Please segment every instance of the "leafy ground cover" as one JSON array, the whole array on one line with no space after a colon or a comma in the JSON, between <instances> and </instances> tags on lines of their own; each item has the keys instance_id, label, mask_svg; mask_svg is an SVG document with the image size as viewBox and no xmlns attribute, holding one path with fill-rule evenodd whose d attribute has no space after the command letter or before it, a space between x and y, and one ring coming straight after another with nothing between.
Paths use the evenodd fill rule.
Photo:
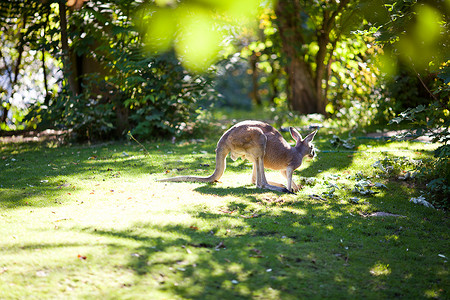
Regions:
<instances>
[{"instance_id":1,"label":"leafy ground cover","mask_svg":"<svg viewBox=\"0 0 450 300\"><path fill-rule=\"evenodd\" d=\"M42 143L12 143L0 145L0 299L48 298L129 299L307 299L331 298L390 299L449 298L449 220L446 212L410 202L411 198L420 196L420 187L410 178L404 179L409 163L432 156L433 144L406 142L391 142L369 139L353 139L353 149L333 146L330 142L334 133L321 128L316 138L316 145L320 151L317 160L306 162L293 177L305 187L294 196L259 190L250 184L251 165L240 160L229 163L221 182L213 184L155 182L159 178L182 174L210 174L214 168L214 148L221 131L203 140L144 143L145 149L133 142L62 146ZM283 181L278 173L268 172L268 178ZM392 168L396 173L387 174L382 168Z\"/></svg>"}]
</instances>

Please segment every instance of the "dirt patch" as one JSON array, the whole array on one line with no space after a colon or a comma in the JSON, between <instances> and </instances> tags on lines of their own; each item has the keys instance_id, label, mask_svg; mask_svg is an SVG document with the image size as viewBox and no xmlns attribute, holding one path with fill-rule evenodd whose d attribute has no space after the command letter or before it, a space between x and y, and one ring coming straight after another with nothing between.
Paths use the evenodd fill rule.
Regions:
<instances>
[{"instance_id":1,"label":"dirt patch","mask_svg":"<svg viewBox=\"0 0 450 300\"><path fill-rule=\"evenodd\" d=\"M43 131L6 131L0 132L0 143L12 143L35 142L39 142L54 141L59 143L63 143L65 139L68 135L68 130L56 130L48 129Z\"/></svg>"}]
</instances>

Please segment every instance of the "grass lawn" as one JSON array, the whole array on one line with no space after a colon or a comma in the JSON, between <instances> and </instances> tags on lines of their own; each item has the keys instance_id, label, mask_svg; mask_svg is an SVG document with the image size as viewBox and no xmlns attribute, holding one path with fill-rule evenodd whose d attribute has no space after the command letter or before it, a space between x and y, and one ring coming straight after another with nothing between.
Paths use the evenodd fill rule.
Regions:
<instances>
[{"instance_id":1,"label":"grass lawn","mask_svg":"<svg viewBox=\"0 0 450 300\"><path fill-rule=\"evenodd\" d=\"M449 299L449 219L447 213L410 202L409 198L421 195L414 182L384 175L372 166L378 159L403 157L418 159L430 157L437 145L409 142L387 142L357 138L355 151L341 151L330 146L330 133L320 130L316 137L316 145L320 152L316 160L307 162L293 176L298 183L305 176L303 189L295 195L280 194L257 189L250 184L251 166L248 162L228 160L227 170L219 183L213 184L155 182L158 178L186 174L209 175L214 169L214 149L221 132L204 140L146 143L147 153L137 144L128 142L54 147L50 144L0 144L0 299L65 299L69 298L96 299L339 299L417 299L426 298ZM368 196L351 192L358 182L376 193ZM283 181L281 174L268 172L267 177L275 181ZM372 216L381 211L399 216Z\"/></svg>"}]
</instances>

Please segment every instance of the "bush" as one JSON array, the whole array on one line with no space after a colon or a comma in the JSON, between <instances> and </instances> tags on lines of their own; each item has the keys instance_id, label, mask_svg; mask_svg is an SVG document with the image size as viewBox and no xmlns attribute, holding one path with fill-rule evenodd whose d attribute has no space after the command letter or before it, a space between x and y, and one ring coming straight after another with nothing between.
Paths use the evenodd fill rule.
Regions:
<instances>
[{"instance_id":1,"label":"bush","mask_svg":"<svg viewBox=\"0 0 450 300\"><path fill-rule=\"evenodd\" d=\"M37 105L30 112L28 119L37 119L41 121L40 126L46 128L51 127L70 129L77 140L92 140L114 138L123 138L128 131L140 138L154 138L180 136L198 123L201 109L205 108L215 94L211 91L208 77L197 75L192 75L185 71L172 53L154 57L149 56L140 49L125 52L118 49L112 49L108 57L102 58L111 68L111 75L107 77L102 77L98 74L89 74L83 78L83 92L76 96L69 96L69 93L63 91L54 99L48 107Z\"/></svg>"},{"instance_id":2,"label":"bush","mask_svg":"<svg viewBox=\"0 0 450 300\"><path fill-rule=\"evenodd\" d=\"M410 121L413 127L405 134L414 137L427 136L431 137L433 142L438 142L443 144L435 150L434 155L435 159L427 163L418 170L421 176L427 183L427 189L430 197L436 206L441 207L450 208L450 147L449 143L450 139L450 102L449 98L450 90L450 65L443 65L433 83L431 90L433 94L434 101L427 105L420 105L414 108L409 108L390 121L393 123L399 123L403 121ZM398 137L403 139L403 136Z\"/></svg>"}]
</instances>

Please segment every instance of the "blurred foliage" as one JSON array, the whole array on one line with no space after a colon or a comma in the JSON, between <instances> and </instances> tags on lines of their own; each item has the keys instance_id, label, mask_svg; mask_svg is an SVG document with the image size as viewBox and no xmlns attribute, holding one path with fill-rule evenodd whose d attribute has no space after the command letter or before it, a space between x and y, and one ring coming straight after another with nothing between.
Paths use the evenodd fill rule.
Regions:
<instances>
[{"instance_id":1,"label":"blurred foliage","mask_svg":"<svg viewBox=\"0 0 450 300\"><path fill-rule=\"evenodd\" d=\"M376 25L371 28L372 32L376 28L375 36L379 44L383 47L384 55L380 57L381 69L387 73L385 91L391 111L397 114L390 123L410 122L411 128L406 134L413 137L428 136L435 142L440 142L441 146L435 152L435 159L420 168L420 175L428 182L427 186L430 196L438 206L449 206L448 200L450 196L450 153L449 149L450 133L450 99L449 95L450 87L450 53L449 49L450 35L449 21L450 1L414 1L398 0L384 3L386 9L384 18Z\"/></svg>"},{"instance_id":2,"label":"blurred foliage","mask_svg":"<svg viewBox=\"0 0 450 300\"><path fill-rule=\"evenodd\" d=\"M219 53L225 49L229 38L234 28L255 20L259 5L269 5L270 1L249 0L245 1L239 0L229 0L225 1L209 0L178 1L172 0L159 1L149 2L136 13L139 27L143 33L144 39L149 50L156 53L161 53L167 51L173 47L178 57L184 66L191 71L202 72L206 70L214 63L219 60Z\"/></svg>"},{"instance_id":3,"label":"blurred foliage","mask_svg":"<svg viewBox=\"0 0 450 300\"><path fill-rule=\"evenodd\" d=\"M449 19L450 5L448 0L395 0L388 1L374 0L371 5L379 8L375 10L379 13L377 14L367 14L368 19L376 30L376 37L378 42L382 44L385 54L382 58L382 70L389 74L394 75L401 64L407 65L412 67L418 72L425 70L432 72L438 71L441 63L447 61L449 58L448 46L450 41L449 30Z\"/></svg>"},{"instance_id":4,"label":"blurred foliage","mask_svg":"<svg viewBox=\"0 0 450 300\"><path fill-rule=\"evenodd\" d=\"M215 66L215 74L213 82L213 88L218 92L218 97L213 100L215 107L223 107L237 109L243 109L248 110L252 109L252 99L250 93L252 86L251 76L248 72L248 62L237 54L218 62Z\"/></svg>"},{"instance_id":5,"label":"blurred foliage","mask_svg":"<svg viewBox=\"0 0 450 300\"><path fill-rule=\"evenodd\" d=\"M379 119L388 120L406 109L420 105L427 105L431 102L448 100L448 94L435 92L449 85L440 79L441 69L447 64L450 59L449 45L450 41L450 26L448 18L450 10L450 2L441 0L433 1L416 0L412 1L397 0L395 1L373 1L369 7L378 13L366 15L370 26L369 30L376 39L376 44L380 46L381 50L375 61L384 75L382 86L384 90L385 101L381 102L381 111L389 111L389 114L379 115Z\"/></svg>"},{"instance_id":6,"label":"blurred foliage","mask_svg":"<svg viewBox=\"0 0 450 300\"><path fill-rule=\"evenodd\" d=\"M190 1L160 0L154 1L97 0L81 3L79 10L70 10L67 16L72 61L71 70L78 77L79 93L71 98L66 80L58 73L52 71L48 93L34 100L33 111L25 120L34 125L73 129L80 139L121 137L130 130L135 136L156 137L177 136L202 123L206 108L211 104L250 109L252 104L262 106L276 119L279 115L292 123L299 118L289 102L290 82L286 67L293 62L285 51L275 4L271 1L235 1L198 0ZM448 69L445 64L448 53L448 1L390 0L356 0L350 1L302 2L294 20L301 38L292 45L306 64L309 74L315 74L315 81L326 101L325 116L333 119L336 125L350 127L386 122L410 107L438 102L437 110L445 115L448 96ZM14 0L0 5L0 24L5 31L2 53L9 51L10 60L0 72L12 71L19 51L24 45L23 57L33 62L45 57L48 71L62 69L61 33L58 1L42 1L28 5L28 0ZM10 108L8 89L2 88L2 106ZM25 86L28 82L20 81L15 87ZM19 68L23 74L25 69L23 62ZM17 123L24 115L16 117ZM323 36L322 29L329 35ZM36 67L36 74L42 72Z\"/></svg>"}]
</instances>

